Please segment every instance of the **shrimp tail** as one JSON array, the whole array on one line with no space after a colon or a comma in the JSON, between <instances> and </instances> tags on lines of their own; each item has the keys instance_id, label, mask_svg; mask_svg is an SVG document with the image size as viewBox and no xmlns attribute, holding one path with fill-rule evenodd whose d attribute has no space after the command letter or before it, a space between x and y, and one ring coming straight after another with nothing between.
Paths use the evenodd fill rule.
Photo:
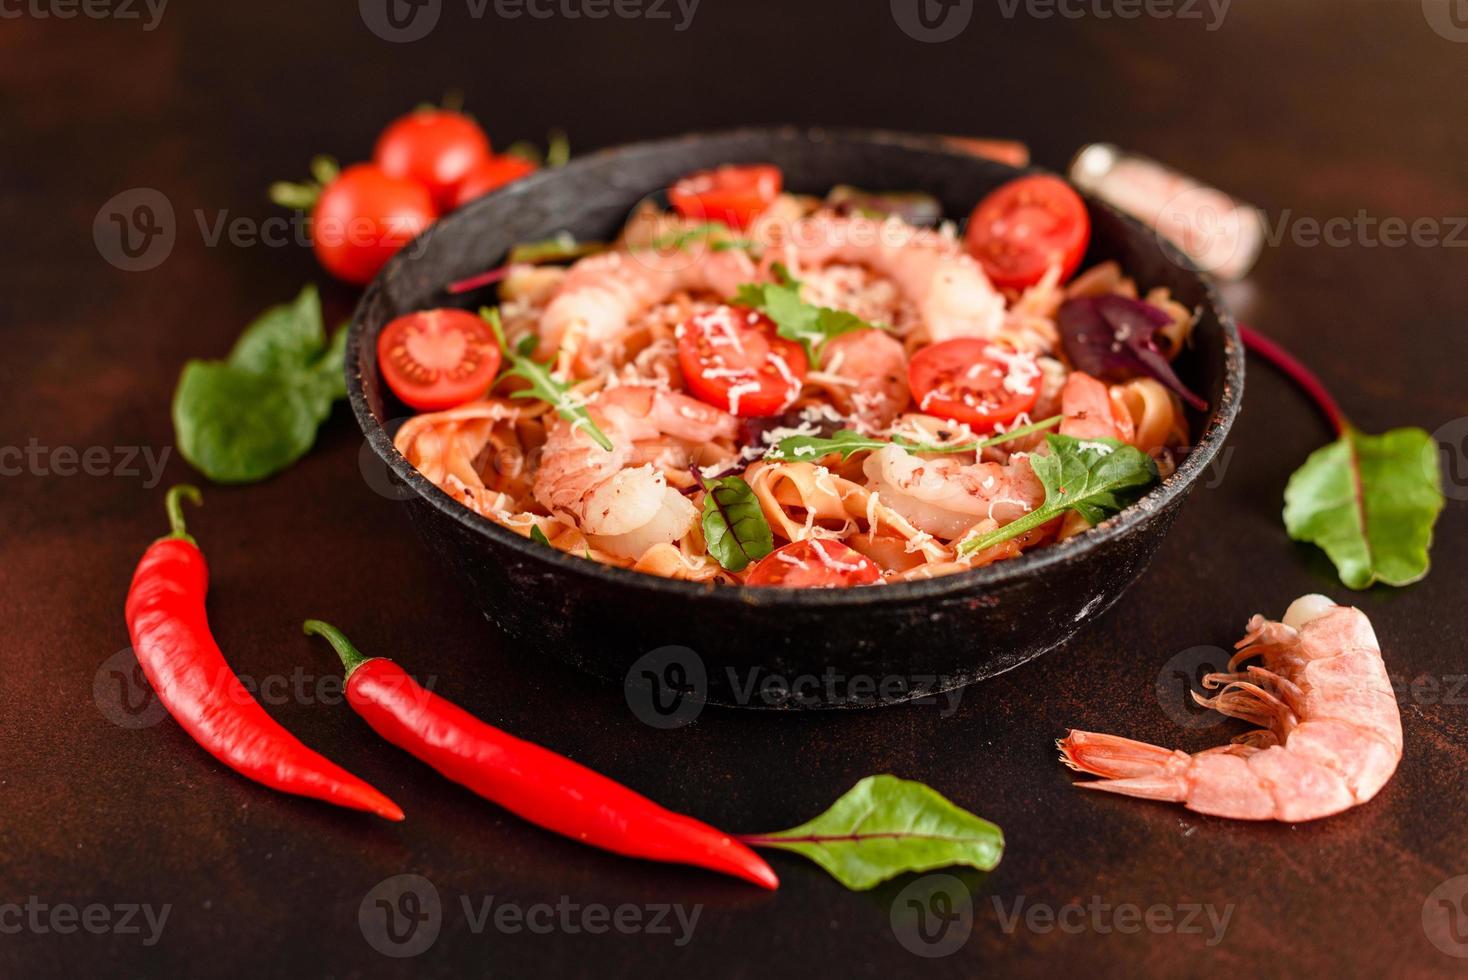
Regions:
<instances>
[{"instance_id":1,"label":"shrimp tail","mask_svg":"<svg viewBox=\"0 0 1468 980\"><path fill-rule=\"evenodd\" d=\"M1072 769L1114 780L1145 779L1185 769L1191 759L1186 753L1114 735L1072 730L1065 738L1057 741L1062 761Z\"/></svg>"}]
</instances>

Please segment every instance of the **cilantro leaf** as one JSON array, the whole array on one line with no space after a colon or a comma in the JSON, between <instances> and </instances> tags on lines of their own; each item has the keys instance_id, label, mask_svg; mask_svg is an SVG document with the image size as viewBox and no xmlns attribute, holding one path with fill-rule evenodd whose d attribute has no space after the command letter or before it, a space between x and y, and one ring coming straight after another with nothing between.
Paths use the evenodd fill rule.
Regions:
<instances>
[{"instance_id":1,"label":"cilantro leaf","mask_svg":"<svg viewBox=\"0 0 1468 980\"><path fill-rule=\"evenodd\" d=\"M844 462L857 452L881 449L890 443L886 440L870 437L850 429L840 429L829 438L816 436L792 436L781 440L766 454L765 458L790 461L810 461L839 451ZM947 445L932 444L913 441L899 435L893 436L890 442L912 453L947 454L976 451L1054 427L1061 421L1062 416L1058 415L983 440Z\"/></svg>"},{"instance_id":2,"label":"cilantro leaf","mask_svg":"<svg viewBox=\"0 0 1468 980\"><path fill-rule=\"evenodd\" d=\"M548 365L539 363L526 354L511 349L506 341L498 308L481 308L481 316L490 326L505 358L510 364L495 381L511 376L519 377L529 382L530 387L512 392L511 398L532 398L544 401L553 407L559 416L586 432L599 446L608 451L614 448L611 441L594 422L582 401L570 391L570 386L556 379Z\"/></svg>"},{"instance_id":3,"label":"cilantro leaf","mask_svg":"<svg viewBox=\"0 0 1468 980\"><path fill-rule=\"evenodd\" d=\"M702 482L705 492L701 517L701 525L708 551L726 570L738 572L773 551L773 533L749 484L742 477L730 476Z\"/></svg>"},{"instance_id":4,"label":"cilantro leaf","mask_svg":"<svg viewBox=\"0 0 1468 980\"><path fill-rule=\"evenodd\" d=\"M1031 454L1026 457L1045 490L1045 500L1038 508L1014 521L986 534L963 541L958 549L960 555L971 554L1020 535L1047 522L1069 510L1077 511L1093 526L1132 504L1156 479L1155 465L1149 457L1136 448L1113 439L1082 440L1059 434L1046 436L1050 454Z\"/></svg>"},{"instance_id":5,"label":"cilantro leaf","mask_svg":"<svg viewBox=\"0 0 1468 980\"><path fill-rule=\"evenodd\" d=\"M535 542L547 546L551 546L550 542L538 525L532 525L530 531L530 539Z\"/></svg>"},{"instance_id":6,"label":"cilantro leaf","mask_svg":"<svg viewBox=\"0 0 1468 980\"><path fill-rule=\"evenodd\" d=\"M778 336L802 344L810 363L817 364L816 351L820 345L833 338L855 330L876 328L872 324L849 312L807 304L800 296L801 283L793 278L785 267L777 264L774 269L781 281L777 283L748 283L740 285L734 303L763 312L776 325Z\"/></svg>"}]
</instances>

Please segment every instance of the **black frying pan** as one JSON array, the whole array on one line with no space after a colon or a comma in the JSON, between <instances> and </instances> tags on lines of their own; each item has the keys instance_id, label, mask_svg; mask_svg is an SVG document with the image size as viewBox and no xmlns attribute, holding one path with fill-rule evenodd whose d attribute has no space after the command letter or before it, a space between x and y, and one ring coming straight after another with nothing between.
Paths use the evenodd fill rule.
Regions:
<instances>
[{"instance_id":1,"label":"black frying pan","mask_svg":"<svg viewBox=\"0 0 1468 980\"><path fill-rule=\"evenodd\" d=\"M1177 371L1214 409L1190 418L1197 445L1174 473L1134 506L1090 532L984 568L927 581L843 590L793 590L705 586L640 574L567 555L510 532L458 505L415 471L395 449L384 422L409 415L381 383L374 346L381 327L404 312L428 307L493 303L493 292L450 298L443 287L500 262L510 246L568 230L579 239L612 238L638 202L688 172L728 162L771 162L783 168L789 190L821 194L839 182L876 190L922 189L938 197L950 218L964 218L979 199L1019 171L948 148L938 140L881 132L777 128L697 135L606 150L529 177L447 216L392 260L367 290L354 316L346 351L350 402L371 448L403 486L411 518L427 547L452 565L485 615L529 655L552 655L633 689L645 678L684 689L684 701L755 707L857 707L903 700L991 677L1057 646L1120 598L1146 567L1191 489L1217 453L1240 407L1245 358L1234 325L1212 286L1183 255L1146 228L1098 201L1088 200L1094 233L1086 264L1113 258L1144 288L1163 286L1201 313L1191 348L1178 360Z\"/></svg>"}]
</instances>

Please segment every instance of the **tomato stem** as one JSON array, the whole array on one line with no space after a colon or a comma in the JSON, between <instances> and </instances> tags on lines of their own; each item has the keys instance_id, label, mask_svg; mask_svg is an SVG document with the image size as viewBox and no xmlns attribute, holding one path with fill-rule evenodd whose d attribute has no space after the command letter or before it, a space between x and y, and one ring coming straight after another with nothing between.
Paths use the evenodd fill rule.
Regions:
<instances>
[{"instance_id":1,"label":"tomato stem","mask_svg":"<svg viewBox=\"0 0 1468 980\"><path fill-rule=\"evenodd\" d=\"M346 677L349 679L355 670L370 659L362 654L339 629L323 621L309 618L303 625L303 632L307 635L320 635L330 643L338 655L346 670Z\"/></svg>"},{"instance_id":2,"label":"tomato stem","mask_svg":"<svg viewBox=\"0 0 1468 980\"><path fill-rule=\"evenodd\" d=\"M174 486L167 491L165 498L165 508L170 524L170 534L166 536L171 539L179 539L194 543L194 539L187 531L182 509L181 501L184 497L196 506L202 506L202 495L197 487L185 484Z\"/></svg>"},{"instance_id":3,"label":"tomato stem","mask_svg":"<svg viewBox=\"0 0 1468 980\"><path fill-rule=\"evenodd\" d=\"M1350 426L1348 421L1322 381L1308 368L1281 346L1245 324L1238 324L1238 330L1246 348L1261 357L1284 374L1311 399L1330 423L1338 437Z\"/></svg>"}]
</instances>

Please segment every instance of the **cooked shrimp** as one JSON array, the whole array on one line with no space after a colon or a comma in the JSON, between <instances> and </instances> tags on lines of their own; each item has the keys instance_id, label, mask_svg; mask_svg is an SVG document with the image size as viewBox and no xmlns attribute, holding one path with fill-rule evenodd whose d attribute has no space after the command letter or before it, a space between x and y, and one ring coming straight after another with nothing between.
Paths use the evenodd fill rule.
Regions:
<instances>
[{"instance_id":1,"label":"cooked shrimp","mask_svg":"<svg viewBox=\"0 0 1468 980\"><path fill-rule=\"evenodd\" d=\"M842 217L820 212L795 224L782 247L766 252L765 264L783 260L798 279L805 267L818 268L832 262L860 264L891 279L915 307L932 343L960 337L990 338L1000 328L1005 314L1004 299L992 286L978 264L965 252L957 239L936 231L914 228L895 221L881 222L862 217Z\"/></svg>"},{"instance_id":2,"label":"cooked shrimp","mask_svg":"<svg viewBox=\"0 0 1468 980\"><path fill-rule=\"evenodd\" d=\"M1332 815L1371 800L1393 775L1402 755L1402 731L1397 703L1372 626L1360 609L1336 605L1322 595L1306 595L1293 602L1280 623L1253 616L1226 673L1209 674L1203 682L1208 689L1223 688L1215 697L1193 696L1201 705L1266 726L1239 737L1230 745L1190 754L1115 736L1074 731L1058 743L1065 763L1071 768L1107 778L1078 785L1125 795L1183 803L1191 810L1223 817L1298 822ZM1241 661L1261 657L1263 665L1237 670Z\"/></svg>"},{"instance_id":3,"label":"cooked shrimp","mask_svg":"<svg viewBox=\"0 0 1468 980\"><path fill-rule=\"evenodd\" d=\"M543 507L578 527L596 547L622 557L637 559L653 544L673 542L687 533L695 517L693 505L668 483L665 472L647 458L672 467L687 468L698 446L719 439L732 439L738 429L735 418L691 397L646 386L622 386L601 391L588 404L588 411L613 444L611 451L602 448L580 427L560 419L550 431L533 484L533 496Z\"/></svg>"},{"instance_id":4,"label":"cooked shrimp","mask_svg":"<svg viewBox=\"0 0 1468 980\"><path fill-rule=\"evenodd\" d=\"M540 357L559 354L563 366L572 366L583 376L605 366L638 315L679 292L713 292L722 297L733 296L739 285L756 280L756 269L746 253L738 250L669 253L647 249L611 252L582 259L570 268L540 319Z\"/></svg>"},{"instance_id":5,"label":"cooked shrimp","mask_svg":"<svg viewBox=\"0 0 1468 980\"><path fill-rule=\"evenodd\" d=\"M1004 525L1033 510L1044 501L1044 489L1027 461L1018 453L1007 463L987 462L965 462L951 455L926 460L892 444L870 454L862 469L884 504L922 531L942 538L955 539L983 520L990 519Z\"/></svg>"},{"instance_id":6,"label":"cooked shrimp","mask_svg":"<svg viewBox=\"0 0 1468 980\"><path fill-rule=\"evenodd\" d=\"M807 383L822 388L841 412L854 418L860 427L870 430L882 430L891 425L910 401L906 352L900 341L879 330L857 330L836 337L820 348L821 370L807 377Z\"/></svg>"},{"instance_id":7,"label":"cooked shrimp","mask_svg":"<svg viewBox=\"0 0 1468 980\"><path fill-rule=\"evenodd\" d=\"M1076 371L1069 375L1061 392L1061 412L1063 417L1059 427L1060 434L1082 439L1111 438L1130 443L1134 436L1134 428L1129 413L1113 404L1110 390L1105 384L1082 372Z\"/></svg>"}]
</instances>

